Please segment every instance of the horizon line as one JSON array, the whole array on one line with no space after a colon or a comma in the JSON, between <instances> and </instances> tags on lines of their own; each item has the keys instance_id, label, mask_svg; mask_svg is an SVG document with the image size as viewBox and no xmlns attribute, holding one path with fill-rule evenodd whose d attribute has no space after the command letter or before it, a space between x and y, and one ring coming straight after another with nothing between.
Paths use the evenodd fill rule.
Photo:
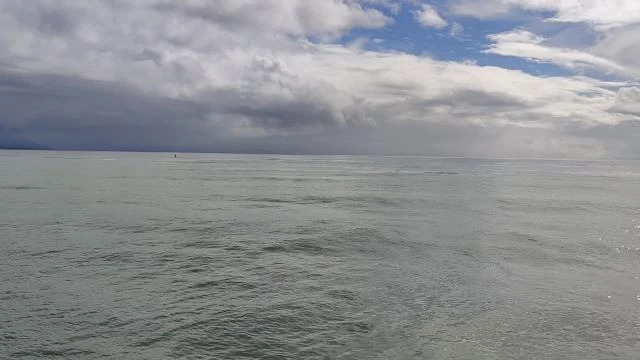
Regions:
<instances>
[{"instance_id":1,"label":"horizon line","mask_svg":"<svg viewBox=\"0 0 640 360\"><path fill-rule=\"evenodd\" d=\"M170 154L229 155L245 155L268 156L317 156L328 157L332 156L353 157L370 157L393 158L420 158L441 159L464 160L498 160L521 161L529 160L546 161L581 161L596 162L619 161L640 161L640 158L572 158L550 157L546 158L542 157L494 157L472 156L456 156L434 155L400 154L395 155L387 154L365 153L361 154L355 153L288 153L266 152L202 151L179 151L157 150L126 150L104 149L84 149L80 150L72 149L45 149L23 148L6 148L0 147L0 151L5 151L56 152L71 152L82 153L80 152L95 153L103 152L110 153L147 153L151 154L162 153Z\"/></svg>"}]
</instances>

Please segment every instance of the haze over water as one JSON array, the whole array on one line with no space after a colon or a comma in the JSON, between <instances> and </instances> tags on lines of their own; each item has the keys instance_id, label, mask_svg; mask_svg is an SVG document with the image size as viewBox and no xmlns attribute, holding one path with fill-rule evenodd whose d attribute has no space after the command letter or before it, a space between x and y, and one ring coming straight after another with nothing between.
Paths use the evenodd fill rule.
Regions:
<instances>
[{"instance_id":1,"label":"haze over water","mask_svg":"<svg viewBox=\"0 0 640 360\"><path fill-rule=\"evenodd\" d=\"M0 359L157 359L162 358L211 359L634 359L640 357L640 163L524 160L483 160L398 157L225 155L165 154L36 152L0 152L0 337Z\"/></svg>"}]
</instances>

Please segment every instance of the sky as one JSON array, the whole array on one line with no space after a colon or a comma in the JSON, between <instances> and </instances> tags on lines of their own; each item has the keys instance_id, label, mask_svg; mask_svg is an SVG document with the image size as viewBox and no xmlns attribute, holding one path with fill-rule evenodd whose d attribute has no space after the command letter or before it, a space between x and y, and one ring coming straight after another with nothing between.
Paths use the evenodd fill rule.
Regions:
<instances>
[{"instance_id":1,"label":"sky","mask_svg":"<svg viewBox=\"0 0 640 360\"><path fill-rule=\"evenodd\" d=\"M0 133L0 146L40 146L52 149L87 150L185 151L298 154L354 154L558 158L640 158L640 0L627 0L83 0L0 0Z\"/></svg>"}]
</instances>

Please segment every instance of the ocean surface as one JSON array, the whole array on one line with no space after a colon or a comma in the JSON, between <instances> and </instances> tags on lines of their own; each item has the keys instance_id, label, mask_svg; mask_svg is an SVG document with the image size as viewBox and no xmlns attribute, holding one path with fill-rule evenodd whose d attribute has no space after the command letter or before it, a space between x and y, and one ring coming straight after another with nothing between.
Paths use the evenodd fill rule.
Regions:
<instances>
[{"instance_id":1,"label":"ocean surface","mask_svg":"<svg viewBox=\"0 0 640 360\"><path fill-rule=\"evenodd\" d=\"M179 154L97 153L0 151L0 359L597 359L640 359L640 162L440 159L413 157L302 156Z\"/></svg>"}]
</instances>

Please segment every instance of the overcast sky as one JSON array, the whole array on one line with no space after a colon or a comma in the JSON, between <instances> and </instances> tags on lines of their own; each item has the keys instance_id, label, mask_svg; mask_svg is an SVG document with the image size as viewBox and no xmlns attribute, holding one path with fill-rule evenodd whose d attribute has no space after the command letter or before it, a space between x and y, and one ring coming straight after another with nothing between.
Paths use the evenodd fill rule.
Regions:
<instances>
[{"instance_id":1,"label":"overcast sky","mask_svg":"<svg viewBox=\"0 0 640 360\"><path fill-rule=\"evenodd\" d=\"M392 154L495 157L640 158L640 0L82 0L0 0L0 142L33 142L50 148L87 149L299 153Z\"/></svg>"}]
</instances>

